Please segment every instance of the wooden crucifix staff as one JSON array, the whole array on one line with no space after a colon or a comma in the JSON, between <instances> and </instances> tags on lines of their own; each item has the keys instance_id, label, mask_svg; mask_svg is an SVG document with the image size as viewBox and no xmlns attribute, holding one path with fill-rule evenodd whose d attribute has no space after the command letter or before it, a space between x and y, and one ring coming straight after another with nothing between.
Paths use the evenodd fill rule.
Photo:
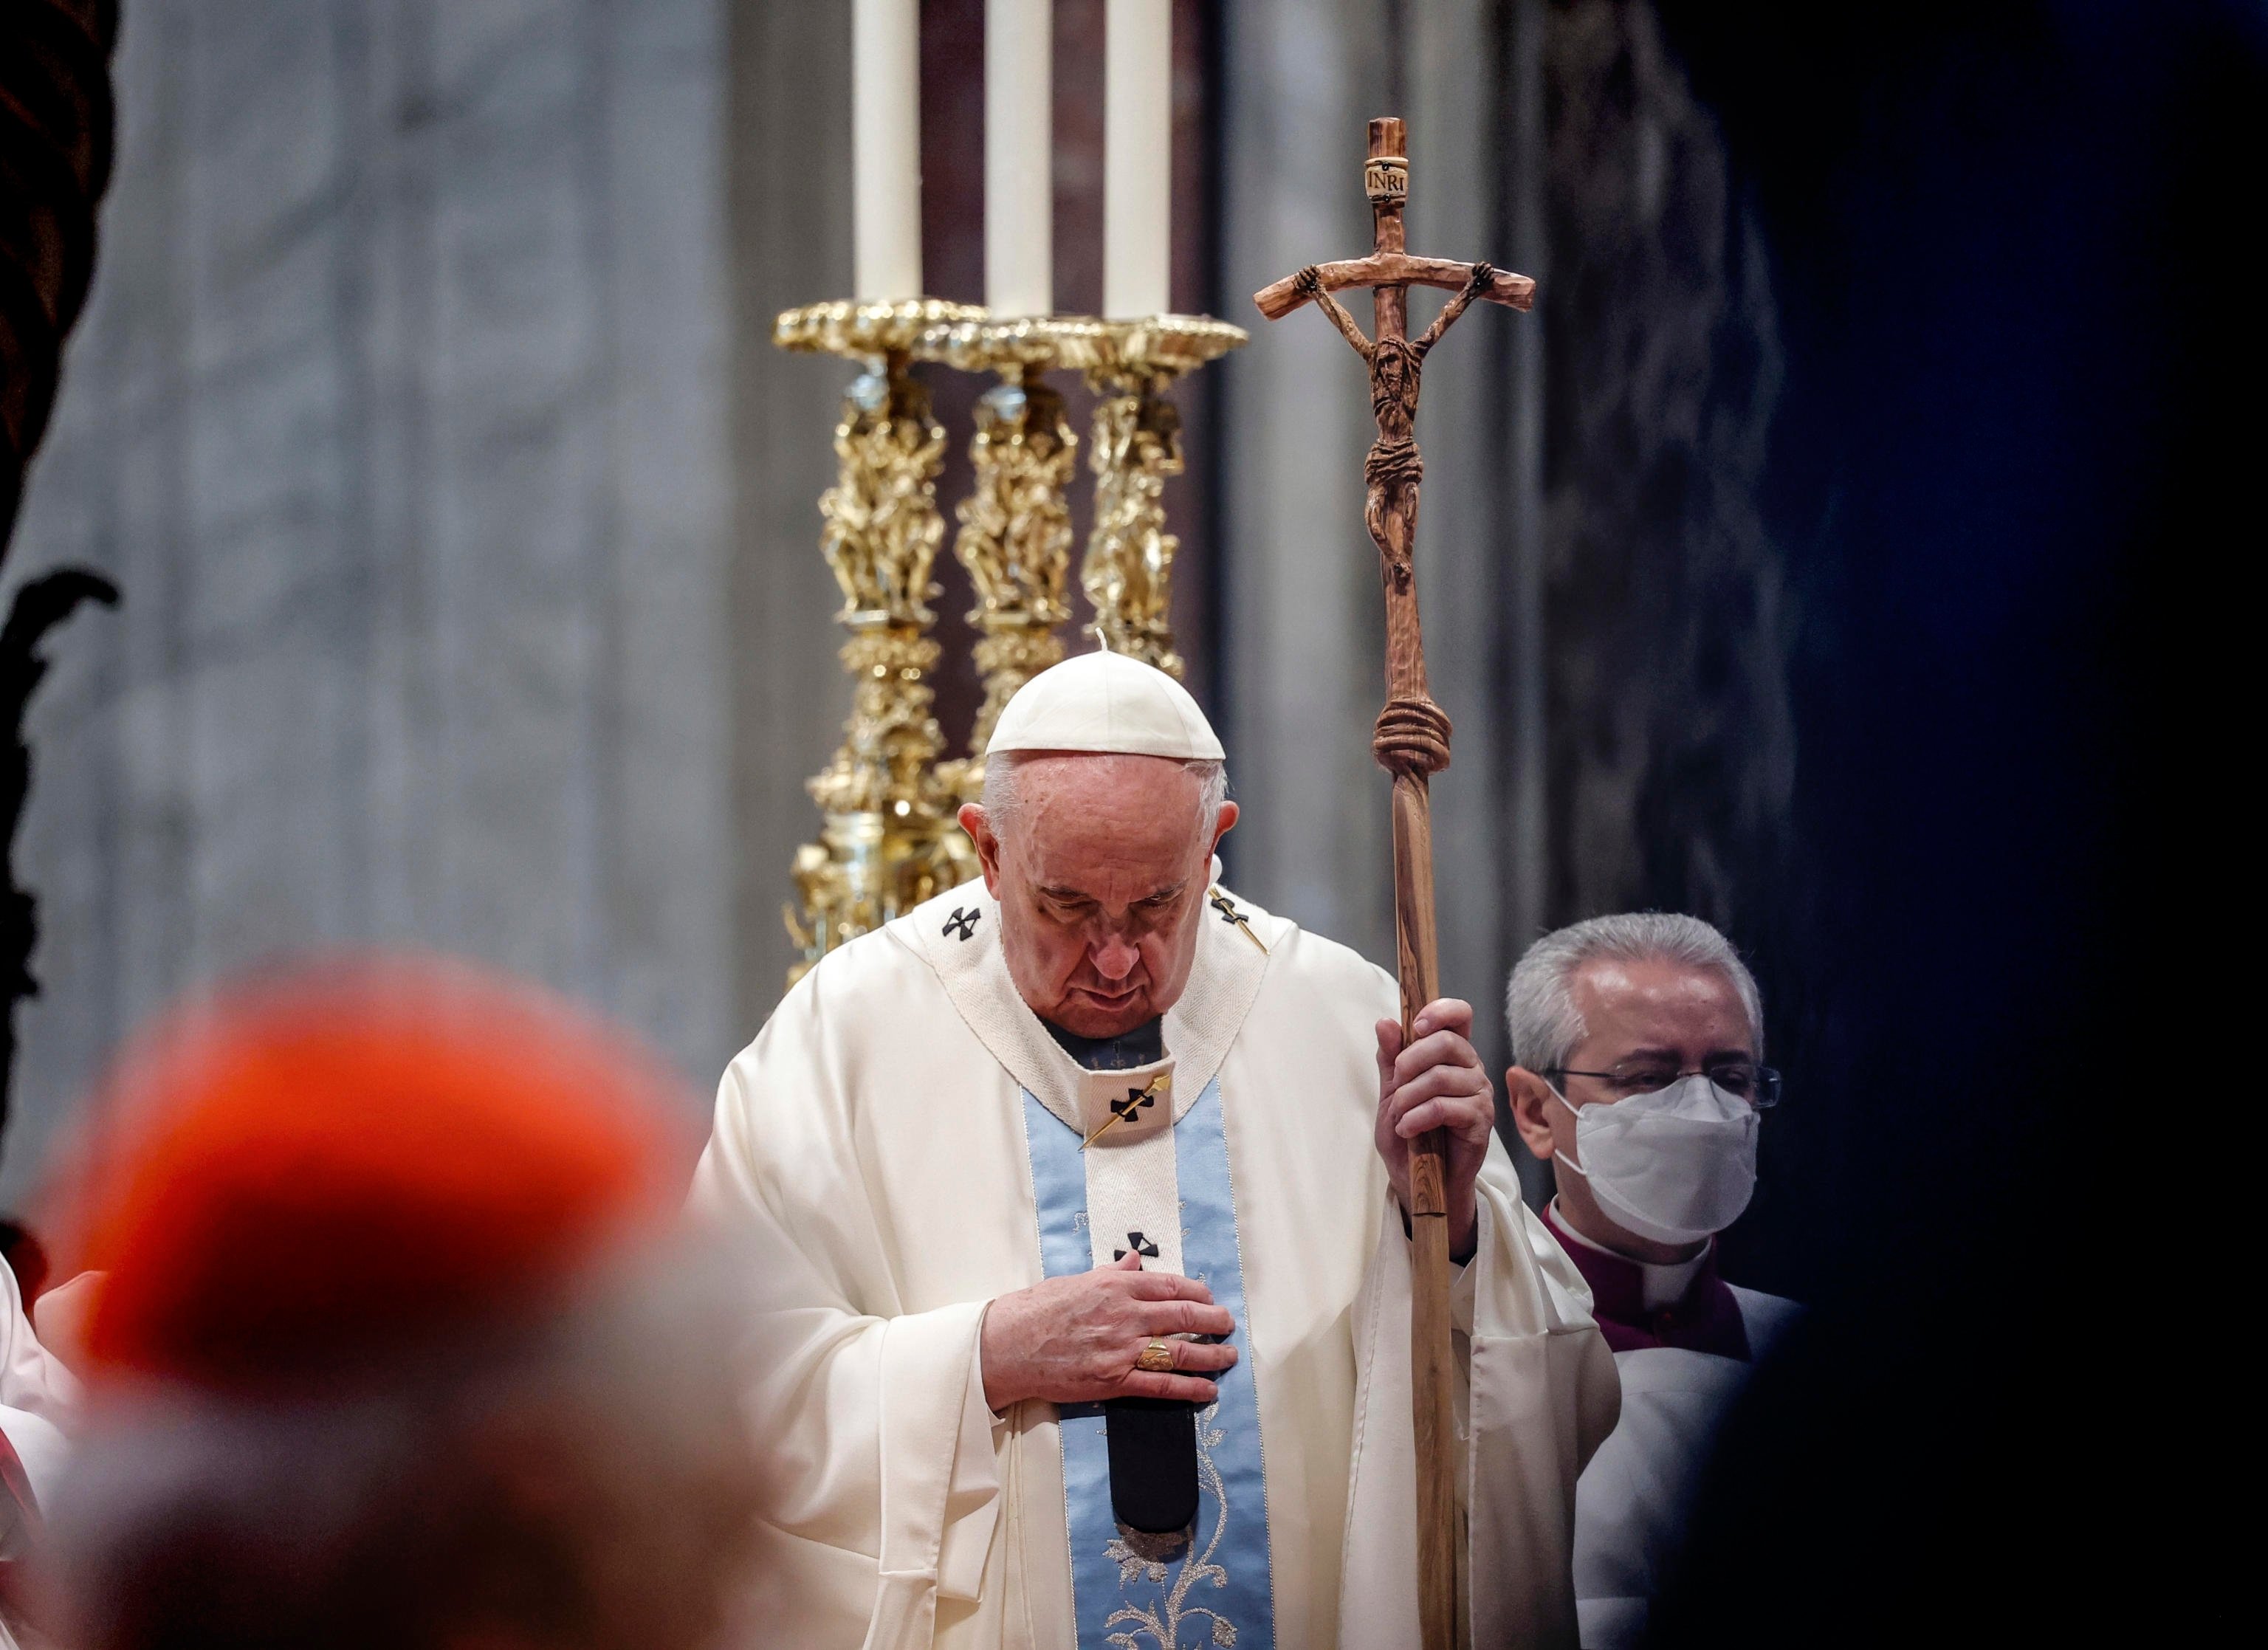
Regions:
<instances>
[{"instance_id":1,"label":"wooden crucifix staff","mask_svg":"<svg viewBox=\"0 0 2268 1650\"><path fill-rule=\"evenodd\" d=\"M1258 308L1271 321L1311 301L1319 306L1367 364L1377 434L1366 460L1366 524L1381 558L1386 605L1388 702L1374 727L1373 754L1393 777L1392 827L1400 996L1405 1044L1418 1011L1439 996L1429 781L1449 762L1450 724L1428 691L1412 557L1422 465L1414 436L1423 360L1476 298L1526 311L1533 304L1534 281L1490 267L1407 254L1403 215L1409 186L1403 121L1390 116L1369 122L1365 186L1374 215L1375 250L1366 258L1307 267L1255 294ZM1418 1139L1410 1163L1413 1263L1412 1375L1418 1478L1420 1626L1425 1650L1451 1650L1467 1637L1458 1602L1458 1563L1464 1542L1457 1511L1449 1255L1442 1131ZM1413 284L1449 289L1454 294L1418 339L1406 338L1408 287ZM1367 286L1373 291L1376 337L1368 337L1332 293L1336 289Z\"/></svg>"}]
</instances>

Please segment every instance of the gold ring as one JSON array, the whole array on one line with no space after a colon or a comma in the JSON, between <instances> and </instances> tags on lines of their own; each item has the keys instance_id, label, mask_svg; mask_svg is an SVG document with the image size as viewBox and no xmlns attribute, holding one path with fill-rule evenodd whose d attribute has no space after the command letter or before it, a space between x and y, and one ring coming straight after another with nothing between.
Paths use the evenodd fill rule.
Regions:
<instances>
[{"instance_id":1,"label":"gold ring","mask_svg":"<svg viewBox=\"0 0 2268 1650\"><path fill-rule=\"evenodd\" d=\"M1142 1351L1135 1363L1139 1370L1155 1373L1173 1372L1176 1366L1174 1348L1167 1340L1152 1338Z\"/></svg>"}]
</instances>

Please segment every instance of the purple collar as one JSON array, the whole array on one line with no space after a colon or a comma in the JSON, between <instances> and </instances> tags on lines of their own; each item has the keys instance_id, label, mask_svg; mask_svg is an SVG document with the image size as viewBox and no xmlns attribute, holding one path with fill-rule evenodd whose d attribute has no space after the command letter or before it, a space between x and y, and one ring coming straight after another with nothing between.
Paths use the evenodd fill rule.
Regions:
<instances>
[{"instance_id":1,"label":"purple collar","mask_svg":"<svg viewBox=\"0 0 2268 1650\"><path fill-rule=\"evenodd\" d=\"M1547 1208L1543 1218L1590 1287L1594 1299L1594 1314L1613 1352L1668 1347L1749 1360L1750 1351L1738 1301L1718 1274L1713 1239L1704 1262L1680 1300L1666 1308L1648 1312L1644 1303L1644 1271L1638 1263L1587 1246L1569 1234Z\"/></svg>"}]
</instances>

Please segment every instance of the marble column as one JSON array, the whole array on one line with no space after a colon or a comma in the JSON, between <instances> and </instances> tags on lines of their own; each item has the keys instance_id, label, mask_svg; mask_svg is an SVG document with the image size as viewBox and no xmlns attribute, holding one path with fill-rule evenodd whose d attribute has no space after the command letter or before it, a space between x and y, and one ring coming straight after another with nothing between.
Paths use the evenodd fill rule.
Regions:
<instances>
[{"instance_id":1,"label":"marble column","mask_svg":"<svg viewBox=\"0 0 2268 1650\"><path fill-rule=\"evenodd\" d=\"M851 293L850 7L748 4L733 10L730 116L725 133L730 181L732 346L731 449L736 486L730 564L732 750L733 1017L742 1040L752 1037L779 998L790 964L799 959L782 923L795 845L814 838L821 821L803 782L828 763L850 711L850 689L836 658L843 633L829 622L842 598L820 552L819 496L836 474L831 437L855 364L828 357L788 354L771 345L770 325L780 310Z\"/></svg>"},{"instance_id":2,"label":"marble column","mask_svg":"<svg viewBox=\"0 0 2268 1650\"><path fill-rule=\"evenodd\" d=\"M1376 555L1363 529L1361 465L1372 430L1362 366L1322 318L1304 312L1271 324L1250 308L1249 293L1308 262L1360 254L1373 235L1360 184L1365 119L1381 111L1383 7L1369 0L1318 7L1289 0L1253 0L1232 9L1224 34L1224 291L1230 318L1253 330L1252 343L1223 362L1224 554L1220 680L1232 784L1246 812L1226 851L1231 880L1258 901L1391 966L1393 941L1385 781L1368 755L1369 730L1382 697L1382 635Z\"/></svg>"},{"instance_id":3,"label":"marble column","mask_svg":"<svg viewBox=\"0 0 2268 1650\"><path fill-rule=\"evenodd\" d=\"M696 1099L747 1028L734 1009L729 717L723 169L724 11L713 0L316 0L296 5L158 0L129 9L118 52L119 161L89 313L70 348L53 433L33 473L9 578L77 562L116 578L123 608L82 616L48 645L56 668L29 718L37 763L18 865L42 900L41 997L20 1010L24 1046L0 1202L16 1199L40 1168L44 1142L123 1032L178 992L317 947L381 942L485 957L595 1003L644 1033L683 1070Z\"/></svg>"}]
</instances>

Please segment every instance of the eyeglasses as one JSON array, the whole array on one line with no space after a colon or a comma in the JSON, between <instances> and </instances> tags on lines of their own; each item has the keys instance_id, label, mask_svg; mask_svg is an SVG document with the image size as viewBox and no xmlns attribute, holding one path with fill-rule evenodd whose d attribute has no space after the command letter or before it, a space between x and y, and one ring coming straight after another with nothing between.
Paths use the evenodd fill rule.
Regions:
<instances>
[{"instance_id":1,"label":"eyeglasses","mask_svg":"<svg viewBox=\"0 0 2268 1650\"><path fill-rule=\"evenodd\" d=\"M1778 1104L1782 1094L1782 1074L1775 1069L1746 1062L1723 1062L1696 1072L1680 1071L1667 1064L1638 1064L1603 1072L1551 1067L1541 1074L1548 1078L1586 1077L1601 1082L1624 1096L1657 1092L1688 1076L1700 1075L1761 1110Z\"/></svg>"}]
</instances>

